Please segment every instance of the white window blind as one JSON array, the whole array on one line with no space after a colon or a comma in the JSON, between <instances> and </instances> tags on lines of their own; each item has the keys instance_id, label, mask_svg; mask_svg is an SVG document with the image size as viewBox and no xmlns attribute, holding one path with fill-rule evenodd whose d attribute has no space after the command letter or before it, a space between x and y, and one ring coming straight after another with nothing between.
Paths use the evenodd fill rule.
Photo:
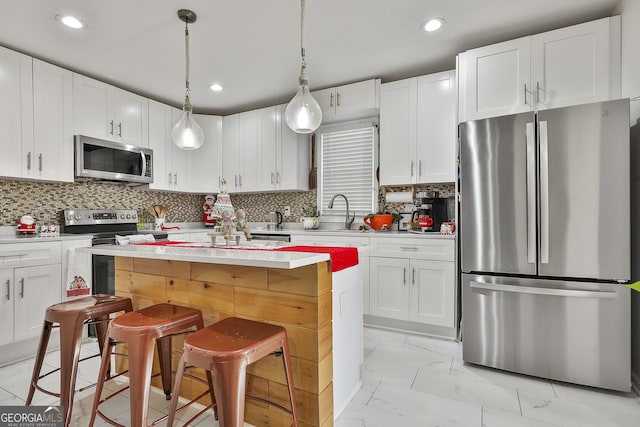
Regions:
<instances>
[{"instance_id":1,"label":"white window blind","mask_svg":"<svg viewBox=\"0 0 640 427\"><path fill-rule=\"evenodd\" d=\"M356 217L374 212L375 195L377 191L375 187L375 153L377 129L373 123L364 124L359 122L354 128L322 132L320 136L319 162L320 176L318 194L320 212L324 216L345 216L346 205L343 198L337 198L332 209L328 209L329 202L335 194L343 194L348 198L350 214L356 213Z\"/></svg>"}]
</instances>

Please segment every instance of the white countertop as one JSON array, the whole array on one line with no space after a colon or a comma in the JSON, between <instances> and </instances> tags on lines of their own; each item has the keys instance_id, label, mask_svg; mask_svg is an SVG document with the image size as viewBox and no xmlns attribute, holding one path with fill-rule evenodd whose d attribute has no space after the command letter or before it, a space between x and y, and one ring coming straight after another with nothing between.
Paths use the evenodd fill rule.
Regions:
<instances>
[{"instance_id":1,"label":"white countertop","mask_svg":"<svg viewBox=\"0 0 640 427\"><path fill-rule=\"evenodd\" d=\"M330 254L318 253L275 251L271 250L239 249L233 246L229 248L189 247L176 245L160 246L130 245L121 246L111 245L102 245L98 246L77 249L78 252L102 255L154 259L193 262L274 268L292 269L330 260Z\"/></svg>"},{"instance_id":2,"label":"white countertop","mask_svg":"<svg viewBox=\"0 0 640 427\"><path fill-rule=\"evenodd\" d=\"M15 235L15 231L13 234L0 234L0 244L21 243L48 242L54 241L77 240L82 240L86 239L89 240L93 237L87 234L81 235L75 234L63 234L56 236L43 236L43 237L36 235Z\"/></svg>"},{"instance_id":3,"label":"white countertop","mask_svg":"<svg viewBox=\"0 0 640 427\"><path fill-rule=\"evenodd\" d=\"M304 230L298 223L286 223L284 228L276 229L268 229L265 223L249 223L250 232L258 234L287 235L301 235L354 236L396 237L409 238L455 239L456 235L443 235L438 232L422 233L415 233L404 231L378 231L368 230L364 231L354 230L325 229L309 230ZM179 223L180 230L166 230L167 234L192 232L213 232L213 227L206 227L201 223Z\"/></svg>"}]
</instances>

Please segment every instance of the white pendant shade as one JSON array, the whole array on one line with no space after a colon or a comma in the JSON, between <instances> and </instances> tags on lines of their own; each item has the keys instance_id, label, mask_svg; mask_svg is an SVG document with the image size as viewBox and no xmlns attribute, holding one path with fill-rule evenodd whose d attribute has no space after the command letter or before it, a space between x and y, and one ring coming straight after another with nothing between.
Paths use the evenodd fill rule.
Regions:
<instances>
[{"instance_id":1,"label":"white pendant shade","mask_svg":"<svg viewBox=\"0 0 640 427\"><path fill-rule=\"evenodd\" d=\"M173 126L171 134L172 140L180 149L187 150L195 150L201 147L204 142L204 134L202 129L195 119L190 111L184 111L182 116L178 122Z\"/></svg>"},{"instance_id":2,"label":"white pendant shade","mask_svg":"<svg viewBox=\"0 0 640 427\"><path fill-rule=\"evenodd\" d=\"M296 94L288 104L285 110L285 121L288 127L298 134L308 134L313 132L320 126L322 119L322 112L320 106L310 93L308 85L301 83L297 90Z\"/></svg>"}]
</instances>

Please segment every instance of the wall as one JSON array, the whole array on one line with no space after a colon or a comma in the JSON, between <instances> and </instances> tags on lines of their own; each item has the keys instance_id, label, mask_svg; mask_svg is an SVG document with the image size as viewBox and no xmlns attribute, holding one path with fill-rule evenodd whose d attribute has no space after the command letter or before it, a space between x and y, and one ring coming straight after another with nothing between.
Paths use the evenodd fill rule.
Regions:
<instances>
[{"instance_id":1,"label":"wall","mask_svg":"<svg viewBox=\"0 0 640 427\"><path fill-rule=\"evenodd\" d=\"M21 215L30 214L35 217L37 224L62 224L62 210L68 208L87 208L92 209L111 208L145 210L149 207L158 204L163 204L169 207L167 222L182 222L201 221L204 197L200 195L183 194L143 190L116 184L94 183L47 183L0 180L0 225L16 225Z\"/></svg>"},{"instance_id":2,"label":"wall","mask_svg":"<svg viewBox=\"0 0 640 427\"><path fill-rule=\"evenodd\" d=\"M640 38L640 0L621 0L613 14L621 14L622 26L622 51L621 60L622 84L621 88L623 97L635 98L640 96L640 55L636 44ZM640 173L638 165L640 164L640 101L631 101L631 108L631 171L632 181L631 186L632 190L631 201L631 225L637 224L640 217ZM640 293L632 291L632 369L636 388L640 383ZM640 227L632 227L632 280L640 280Z\"/></svg>"}]
</instances>

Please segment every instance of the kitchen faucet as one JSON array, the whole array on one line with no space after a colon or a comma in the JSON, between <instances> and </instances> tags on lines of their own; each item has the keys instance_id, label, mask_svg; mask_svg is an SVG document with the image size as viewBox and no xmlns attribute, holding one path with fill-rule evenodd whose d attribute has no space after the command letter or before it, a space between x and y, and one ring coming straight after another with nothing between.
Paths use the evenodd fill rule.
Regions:
<instances>
[{"instance_id":1,"label":"kitchen faucet","mask_svg":"<svg viewBox=\"0 0 640 427\"><path fill-rule=\"evenodd\" d=\"M334 200L339 196L343 197L346 203L346 207L345 228L347 230L349 230L355 218L355 212L352 218L349 218L349 203L347 197L343 194L335 194L332 198L328 205L328 208L331 209L333 208Z\"/></svg>"}]
</instances>

